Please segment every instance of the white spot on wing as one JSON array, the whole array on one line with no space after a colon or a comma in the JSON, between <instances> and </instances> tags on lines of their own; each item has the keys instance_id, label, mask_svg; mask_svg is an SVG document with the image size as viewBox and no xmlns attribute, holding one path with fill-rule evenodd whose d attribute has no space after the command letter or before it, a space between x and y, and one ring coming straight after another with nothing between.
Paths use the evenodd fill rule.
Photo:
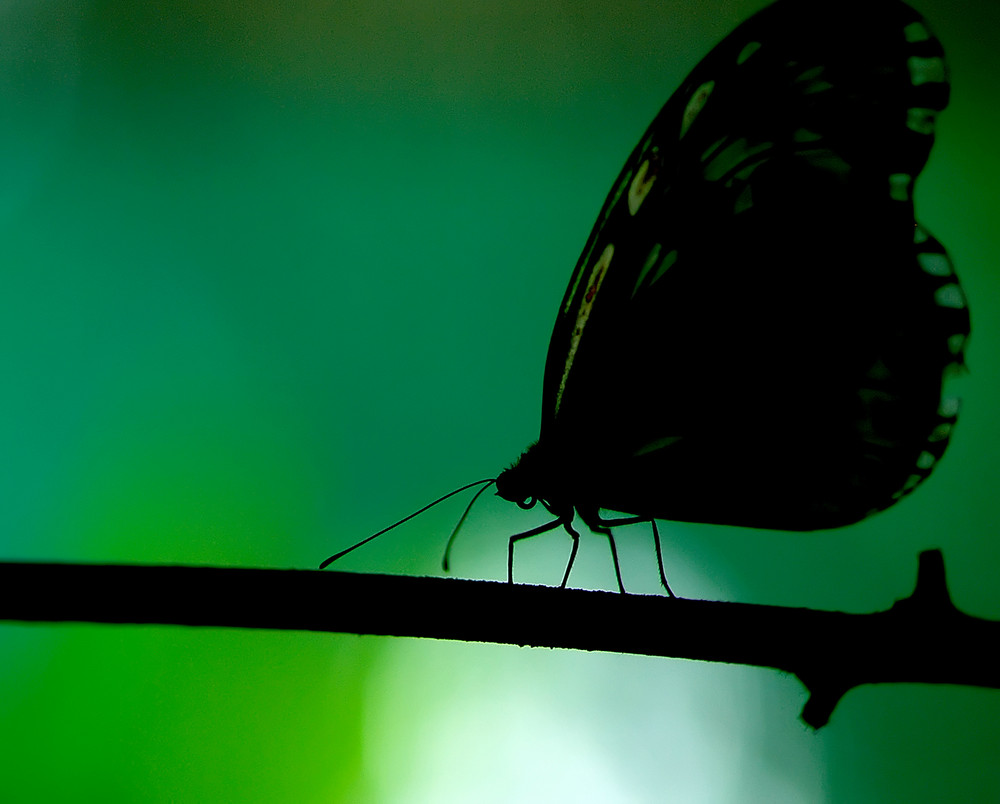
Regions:
<instances>
[{"instance_id":1,"label":"white spot on wing","mask_svg":"<svg viewBox=\"0 0 1000 804\"><path fill-rule=\"evenodd\" d=\"M678 436L666 437L654 440L641 447L634 452L632 456L638 456L657 451L680 441L682 437Z\"/></svg>"},{"instance_id":2,"label":"white spot on wing","mask_svg":"<svg viewBox=\"0 0 1000 804\"><path fill-rule=\"evenodd\" d=\"M793 141L798 142L812 142L821 139L821 135L805 128L798 128L793 134Z\"/></svg>"},{"instance_id":3,"label":"white spot on wing","mask_svg":"<svg viewBox=\"0 0 1000 804\"><path fill-rule=\"evenodd\" d=\"M738 55L736 60L737 65L741 65L761 48L761 43L757 41L752 41L745 45Z\"/></svg>"},{"instance_id":4,"label":"white spot on wing","mask_svg":"<svg viewBox=\"0 0 1000 804\"><path fill-rule=\"evenodd\" d=\"M898 173L889 175L889 187L890 197L896 201L905 201L909 199L909 190L911 182L911 175L903 173Z\"/></svg>"},{"instance_id":5,"label":"white spot on wing","mask_svg":"<svg viewBox=\"0 0 1000 804\"><path fill-rule=\"evenodd\" d=\"M849 174L851 169L850 165L835 153L828 151L818 150L811 152L801 152L807 154L810 164L814 166L830 172L837 175L845 175Z\"/></svg>"},{"instance_id":6,"label":"white spot on wing","mask_svg":"<svg viewBox=\"0 0 1000 804\"><path fill-rule=\"evenodd\" d=\"M929 252L921 252L917 254L917 261L923 271L928 274L936 276L948 276L952 274L952 270L950 262L944 254Z\"/></svg>"},{"instance_id":7,"label":"white spot on wing","mask_svg":"<svg viewBox=\"0 0 1000 804\"><path fill-rule=\"evenodd\" d=\"M555 402L554 411L557 414L568 376L576 355L582 335L604 277L610 265L614 252L614 243L609 243L603 251L600 257L591 269L588 276L586 289L579 306L570 341L568 352Z\"/></svg>"},{"instance_id":8,"label":"white spot on wing","mask_svg":"<svg viewBox=\"0 0 1000 804\"><path fill-rule=\"evenodd\" d=\"M907 110L907 127L914 132L921 134L928 135L933 133L936 117L936 110L928 108L918 107L912 107Z\"/></svg>"},{"instance_id":9,"label":"white spot on wing","mask_svg":"<svg viewBox=\"0 0 1000 804\"><path fill-rule=\"evenodd\" d=\"M950 423L945 422L937 425L928 437L928 442L938 442L947 439L951 432L952 427Z\"/></svg>"},{"instance_id":10,"label":"white spot on wing","mask_svg":"<svg viewBox=\"0 0 1000 804\"><path fill-rule=\"evenodd\" d=\"M607 220L613 210L618 203L624 190L628 186L633 175L630 170L622 179L616 187L609 204L607 204L603 220Z\"/></svg>"},{"instance_id":11,"label":"white spot on wing","mask_svg":"<svg viewBox=\"0 0 1000 804\"><path fill-rule=\"evenodd\" d=\"M815 94L827 91L833 88L832 84L826 81L813 81L803 90L803 94Z\"/></svg>"},{"instance_id":12,"label":"white spot on wing","mask_svg":"<svg viewBox=\"0 0 1000 804\"><path fill-rule=\"evenodd\" d=\"M943 307L958 309L965 307L965 299L960 287L957 284L951 283L938 288L935 293L935 300L937 304Z\"/></svg>"},{"instance_id":13,"label":"white spot on wing","mask_svg":"<svg viewBox=\"0 0 1000 804\"><path fill-rule=\"evenodd\" d=\"M764 142L751 146L746 138L741 138L725 148L706 165L703 170L704 178L709 181L714 181L718 180L754 156L772 148L774 143Z\"/></svg>"},{"instance_id":14,"label":"white spot on wing","mask_svg":"<svg viewBox=\"0 0 1000 804\"><path fill-rule=\"evenodd\" d=\"M832 84L825 80L816 80L824 73L824 67L820 65L808 69L804 71L795 78L796 83L805 85L801 90L803 94L813 94L826 91L832 88Z\"/></svg>"},{"instance_id":15,"label":"white spot on wing","mask_svg":"<svg viewBox=\"0 0 1000 804\"><path fill-rule=\"evenodd\" d=\"M748 183L744 188L737 199L734 205L734 214L740 214L753 206L752 198L751 187Z\"/></svg>"},{"instance_id":16,"label":"white spot on wing","mask_svg":"<svg viewBox=\"0 0 1000 804\"><path fill-rule=\"evenodd\" d=\"M958 415L960 407L960 400L956 397L943 397L938 410L939 415L950 418Z\"/></svg>"},{"instance_id":17,"label":"white spot on wing","mask_svg":"<svg viewBox=\"0 0 1000 804\"><path fill-rule=\"evenodd\" d=\"M820 75L821 75L824 69L822 65L818 65L804 71L800 75L795 78L796 82L808 82L812 81Z\"/></svg>"},{"instance_id":18,"label":"white spot on wing","mask_svg":"<svg viewBox=\"0 0 1000 804\"><path fill-rule=\"evenodd\" d=\"M925 83L943 83L946 78L944 61L939 57L925 57L913 56L908 59L907 64L913 85L918 86Z\"/></svg>"},{"instance_id":19,"label":"white spot on wing","mask_svg":"<svg viewBox=\"0 0 1000 804\"><path fill-rule=\"evenodd\" d=\"M726 140L725 136L717 140L708 147L702 154L700 158L700 162L706 162L718 149Z\"/></svg>"},{"instance_id":20,"label":"white spot on wing","mask_svg":"<svg viewBox=\"0 0 1000 804\"><path fill-rule=\"evenodd\" d=\"M749 179L755 169L761 165L766 160L762 159L748 165L735 173L734 178L742 180L746 180ZM730 187L732 184L732 179L725 185Z\"/></svg>"},{"instance_id":21,"label":"white spot on wing","mask_svg":"<svg viewBox=\"0 0 1000 804\"><path fill-rule=\"evenodd\" d=\"M633 297L643 283L645 278L652 266L656 264L663 244L656 243L649 252L637 278L632 294Z\"/></svg>"},{"instance_id":22,"label":"white spot on wing","mask_svg":"<svg viewBox=\"0 0 1000 804\"><path fill-rule=\"evenodd\" d=\"M704 83L695 90L685 109L682 117L681 126L679 137L683 137L690 127L705 105L715 86L715 81L709 81Z\"/></svg>"},{"instance_id":23,"label":"white spot on wing","mask_svg":"<svg viewBox=\"0 0 1000 804\"><path fill-rule=\"evenodd\" d=\"M656 178L655 173L651 173L650 166L650 160L646 159L641 164L629 188L628 199L628 206L630 214L634 216L638 211L643 201L648 194Z\"/></svg>"},{"instance_id":24,"label":"white spot on wing","mask_svg":"<svg viewBox=\"0 0 1000 804\"><path fill-rule=\"evenodd\" d=\"M906 41L911 43L925 41L930 39L930 34L926 27L919 21L915 21L905 26L903 30Z\"/></svg>"},{"instance_id":25,"label":"white spot on wing","mask_svg":"<svg viewBox=\"0 0 1000 804\"><path fill-rule=\"evenodd\" d=\"M656 283L665 274L668 269L676 263L678 256L678 251L675 248L666 255L660 264L656 272L651 279L649 284L652 285Z\"/></svg>"}]
</instances>

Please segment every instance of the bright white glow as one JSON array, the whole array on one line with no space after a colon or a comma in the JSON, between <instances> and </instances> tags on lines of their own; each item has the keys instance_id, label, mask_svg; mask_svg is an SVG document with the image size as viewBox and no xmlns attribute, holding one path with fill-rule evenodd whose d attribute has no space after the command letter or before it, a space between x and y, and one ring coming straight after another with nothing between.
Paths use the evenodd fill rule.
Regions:
<instances>
[{"instance_id":1,"label":"bright white glow","mask_svg":"<svg viewBox=\"0 0 1000 804\"><path fill-rule=\"evenodd\" d=\"M365 719L365 767L372 800L391 804L473 802L484 804L575 802L806 802L824 800L823 736L810 733L796 718L806 694L796 680L764 669L636 656L400 639L387 641L384 655L370 676ZM594 540L604 559L607 547Z\"/></svg>"}]
</instances>

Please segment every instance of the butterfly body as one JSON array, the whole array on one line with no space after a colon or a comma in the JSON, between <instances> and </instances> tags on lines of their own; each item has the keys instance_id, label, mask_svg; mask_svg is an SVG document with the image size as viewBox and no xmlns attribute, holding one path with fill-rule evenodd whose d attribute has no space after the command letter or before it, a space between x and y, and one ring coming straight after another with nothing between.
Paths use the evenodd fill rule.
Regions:
<instances>
[{"instance_id":1,"label":"butterfly body","mask_svg":"<svg viewBox=\"0 0 1000 804\"><path fill-rule=\"evenodd\" d=\"M943 51L918 14L899 0L780 0L738 27L699 64L653 121L613 186L569 283L551 338L543 383L541 438L497 478L497 494L527 508L539 499L570 532L574 510L590 527L607 532L600 509L629 513L632 521L662 519L801 531L846 526L892 505L923 481L945 451L958 404L942 396L943 375L960 364L970 319L945 249L914 220L912 189L932 147L935 116L949 99Z\"/></svg>"}]
</instances>

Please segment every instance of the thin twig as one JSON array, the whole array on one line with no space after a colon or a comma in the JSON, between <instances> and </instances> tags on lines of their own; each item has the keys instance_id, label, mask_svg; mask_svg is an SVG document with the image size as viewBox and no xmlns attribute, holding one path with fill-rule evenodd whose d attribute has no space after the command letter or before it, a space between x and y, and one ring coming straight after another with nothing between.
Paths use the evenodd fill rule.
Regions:
<instances>
[{"instance_id":1,"label":"thin twig","mask_svg":"<svg viewBox=\"0 0 1000 804\"><path fill-rule=\"evenodd\" d=\"M0 620L145 623L320 631L433 638L630 653L771 667L797 675L811 692L802 716L813 728L824 726L842 695L864 683L922 682L1000 687L1000 668L994 658L1000 624L960 613L949 600L940 551L922 552L915 593L883 612L860 614L463 580L318 571L176 566L0 562Z\"/></svg>"}]
</instances>

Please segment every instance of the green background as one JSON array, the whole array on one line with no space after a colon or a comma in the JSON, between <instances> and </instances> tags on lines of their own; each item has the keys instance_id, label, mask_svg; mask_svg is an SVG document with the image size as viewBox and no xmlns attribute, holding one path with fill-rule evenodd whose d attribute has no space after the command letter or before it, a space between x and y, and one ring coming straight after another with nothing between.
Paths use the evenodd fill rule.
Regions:
<instances>
[{"instance_id":1,"label":"green background","mask_svg":"<svg viewBox=\"0 0 1000 804\"><path fill-rule=\"evenodd\" d=\"M23 0L0 4L0 558L305 568L464 482L494 475L537 436L541 374L551 325L567 279L612 180L655 112L709 47L764 2L700 0L635 3L195 1L143 3ZM806 694L797 681L768 670L637 657L397 639L208 629L0 624L0 801L41 802L975 801L1000 800L1000 692L967 688L902 685L853 690L818 735L796 720ZM948 246L972 304L973 328L960 424L947 457L922 489L880 517L834 532L794 534L670 523L663 525L671 583L682 596L858 611L880 610L911 591L920 549L943 547L953 598L968 613L1000 619L997 477L1000 391L999 148L998 4L928 0L919 3L950 54L954 96L917 194L920 219ZM445 538L466 500L454 499L342 561L341 569L436 575ZM453 553L455 575L503 578L507 535L543 521L487 494L470 519ZM560 532L518 546L519 580L558 583L569 544ZM649 533L636 527L618 535L628 589L657 591ZM605 539L584 537L573 585L615 588Z\"/></svg>"}]
</instances>

